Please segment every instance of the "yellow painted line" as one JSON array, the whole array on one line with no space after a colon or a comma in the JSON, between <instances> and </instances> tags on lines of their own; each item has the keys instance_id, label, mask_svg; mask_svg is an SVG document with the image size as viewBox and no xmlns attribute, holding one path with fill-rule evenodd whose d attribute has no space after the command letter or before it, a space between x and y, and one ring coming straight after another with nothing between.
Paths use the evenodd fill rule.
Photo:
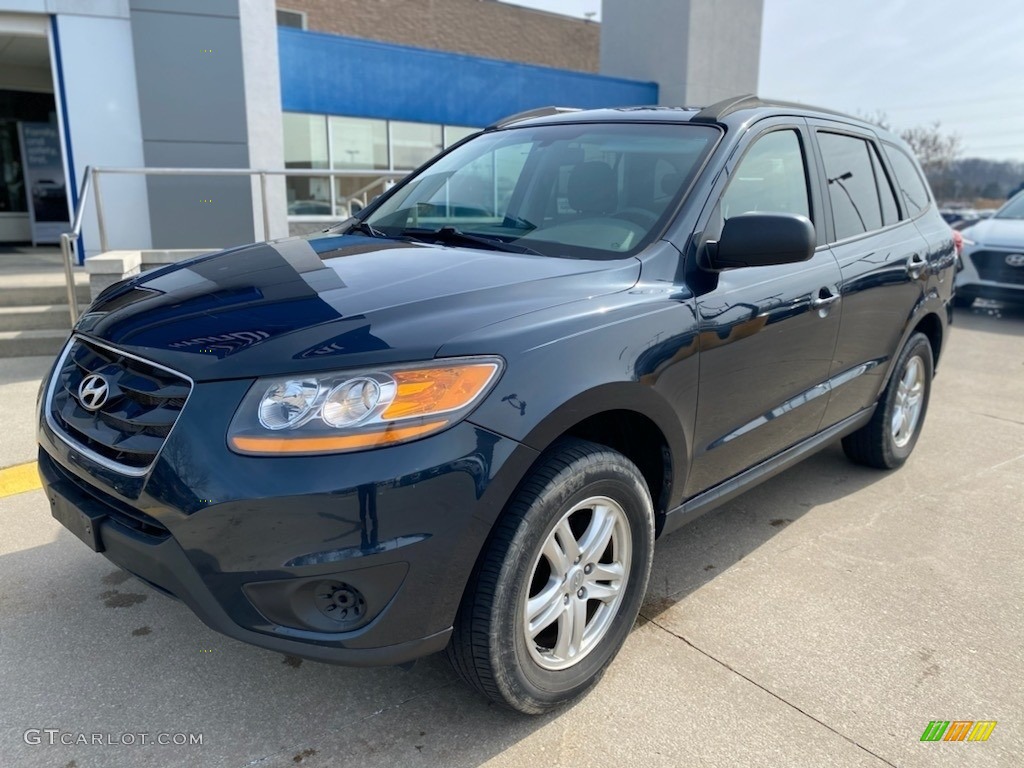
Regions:
<instances>
[{"instance_id":1,"label":"yellow painted line","mask_svg":"<svg viewBox=\"0 0 1024 768\"><path fill-rule=\"evenodd\" d=\"M41 484L35 461L0 469L0 499L9 496L40 488Z\"/></svg>"}]
</instances>

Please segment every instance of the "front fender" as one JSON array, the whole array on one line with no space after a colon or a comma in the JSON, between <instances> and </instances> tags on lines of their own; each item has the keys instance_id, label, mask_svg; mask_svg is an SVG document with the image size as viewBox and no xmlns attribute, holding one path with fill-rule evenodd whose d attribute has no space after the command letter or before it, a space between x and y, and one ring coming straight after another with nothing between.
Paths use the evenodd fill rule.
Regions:
<instances>
[{"instance_id":1,"label":"front fender","mask_svg":"<svg viewBox=\"0 0 1024 768\"><path fill-rule=\"evenodd\" d=\"M660 430L670 451L673 474L673 505L676 488L681 492L690 457L689 447L695 414L698 379L697 338L690 302L659 302L653 305L625 310L618 318L605 316L605 323L599 327L562 335L558 339L511 350L498 339L484 348L503 355L509 365L492 393L469 418L476 425L511 438L540 453L562 435L589 417L612 411L626 411L644 416ZM451 353L479 352L476 344L452 349Z\"/></svg>"}]
</instances>

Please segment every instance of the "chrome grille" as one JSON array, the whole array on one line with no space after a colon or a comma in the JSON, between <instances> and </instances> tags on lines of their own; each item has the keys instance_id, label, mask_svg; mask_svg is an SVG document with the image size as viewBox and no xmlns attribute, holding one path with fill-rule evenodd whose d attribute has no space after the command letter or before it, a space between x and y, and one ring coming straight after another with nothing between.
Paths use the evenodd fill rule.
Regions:
<instances>
[{"instance_id":1,"label":"chrome grille","mask_svg":"<svg viewBox=\"0 0 1024 768\"><path fill-rule=\"evenodd\" d=\"M67 441L90 452L115 468L132 475L142 474L149 469L178 418L191 390L191 382L182 375L109 347L79 337L73 340L63 355L50 385L46 412L51 426ZM96 411L85 408L78 393L82 380L94 374L101 376L109 388L106 399Z\"/></svg>"}]
</instances>

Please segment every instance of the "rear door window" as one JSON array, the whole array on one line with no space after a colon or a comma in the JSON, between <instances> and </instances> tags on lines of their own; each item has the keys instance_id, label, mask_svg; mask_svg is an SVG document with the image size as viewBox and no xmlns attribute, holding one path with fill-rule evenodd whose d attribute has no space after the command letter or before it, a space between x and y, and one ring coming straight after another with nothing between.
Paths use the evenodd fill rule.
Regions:
<instances>
[{"instance_id":1,"label":"rear door window","mask_svg":"<svg viewBox=\"0 0 1024 768\"><path fill-rule=\"evenodd\" d=\"M850 135L819 132L818 139L827 179L828 194L832 209L836 240L842 240L879 229L897 220L895 201L891 187L872 144L867 140Z\"/></svg>"}]
</instances>

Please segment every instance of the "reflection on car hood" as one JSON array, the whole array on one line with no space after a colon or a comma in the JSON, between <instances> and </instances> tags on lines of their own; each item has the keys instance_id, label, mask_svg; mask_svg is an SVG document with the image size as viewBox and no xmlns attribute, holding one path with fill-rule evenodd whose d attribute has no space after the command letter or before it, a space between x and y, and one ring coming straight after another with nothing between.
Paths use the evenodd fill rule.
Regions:
<instances>
[{"instance_id":1,"label":"reflection on car hood","mask_svg":"<svg viewBox=\"0 0 1024 768\"><path fill-rule=\"evenodd\" d=\"M639 276L640 262L633 258L612 261L567 259L382 240L359 236L321 235L257 244L194 259L146 273L102 295L79 322L78 330L200 379L221 379L429 359L450 338L509 318L574 301L585 301L633 287Z\"/></svg>"},{"instance_id":2,"label":"reflection on car hood","mask_svg":"<svg viewBox=\"0 0 1024 768\"><path fill-rule=\"evenodd\" d=\"M986 246L991 246L1024 249L1024 220L1018 219L1006 219L990 218L965 229L962 234L969 239Z\"/></svg>"}]
</instances>

